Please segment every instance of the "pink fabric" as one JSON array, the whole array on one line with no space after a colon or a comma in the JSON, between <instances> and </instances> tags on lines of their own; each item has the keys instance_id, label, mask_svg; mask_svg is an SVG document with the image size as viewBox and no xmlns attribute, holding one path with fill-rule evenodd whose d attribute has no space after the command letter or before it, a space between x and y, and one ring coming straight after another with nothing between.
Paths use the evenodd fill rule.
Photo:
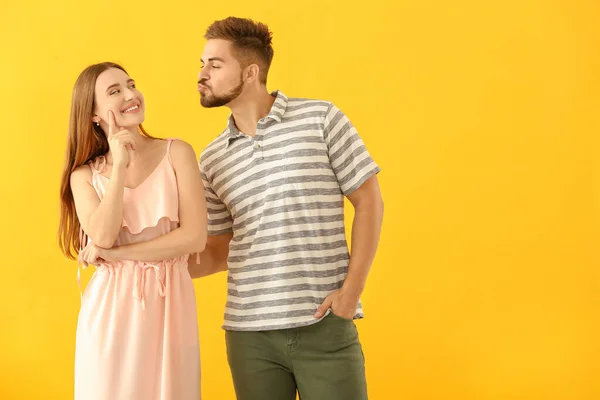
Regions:
<instances>
[{"instance_id":1,"label":"pink fabric","mask_svg":"<svg viewBox=\"0 0 600 400\"><path fill-rule=\"evenodd\" d=\"M98 266L83 295L76 336L75 381L75 400L200 400L200 361L195 292L187 267L187 255L173 259L150 263L127 260L113 262ZM169 150L171 142L169 139L166 155L151 175L136 188L125 188L122 228L115 245L122 245L148 240L166 234L178 226L178 197L176 177L170 161ZM109 179L102 175L106 161L101 157L91 164L93 173L92 184L101 199L104 195Z\"/></svg>"}]
</instances>

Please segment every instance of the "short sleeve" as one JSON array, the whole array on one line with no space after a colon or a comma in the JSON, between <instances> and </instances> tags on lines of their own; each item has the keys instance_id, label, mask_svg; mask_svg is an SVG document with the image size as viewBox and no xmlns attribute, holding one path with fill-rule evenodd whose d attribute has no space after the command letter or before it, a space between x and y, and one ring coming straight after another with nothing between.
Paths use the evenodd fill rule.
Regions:
<instances>
[{"instance_id":1,"label":"short sleeve","mask_svg":"<svg viewBox=\"0 0 600 400\"><path fill-rule=\"evenodd\" d=\"M208 235L212 236L230 233L232 232L233 219L229 211L226 206L217 195L213 189L211 184L204 170L201 162L200 161L199 166L204 187L208 217Z\"/></svg>"},{"instance_id":2,"label":"short sleeve","mask_svg":"<svg viewBox=\"0 0 600 400\"><path fill-rule=\"evenodd\" d=\"M349 195L357 189L368 179L379 172L380 168L371 157L357 131L351 122L339 108L332 104L325 115L324 130L324 137L327 145L329 158L333 169L341 189L345 196Z\"/></svg>"}]
</instances>

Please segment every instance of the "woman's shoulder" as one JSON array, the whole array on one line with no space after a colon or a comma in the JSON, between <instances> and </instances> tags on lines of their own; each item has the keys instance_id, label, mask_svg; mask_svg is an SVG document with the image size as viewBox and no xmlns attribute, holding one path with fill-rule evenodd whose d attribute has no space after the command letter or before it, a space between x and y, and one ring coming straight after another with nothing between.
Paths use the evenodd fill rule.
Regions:
<instances>
[{"instance_id":1,"label":"woman's shoulder","mask_svg":"<svg viewBox=\"0 0 600 400\"><path fill-rule=\"evenodd\" d=\"M71 184L79 182L91 182L92 173L92 169L88 163L81 165L74 169L74 170L71 174L70 181L71 179Z\"/></svg>"},{"instance_id":2,"label":"woman's shoulder","mask_svg":"<svg viewBox=\"0 0 600 400\"><path fill-rule=\"evenodd\" d=\"M169 141L169 150L172 157L173 155L178 156L185 157L193 154L195 159L195 152L192 146L188 142L178 138L169 138L164 140Z\"/></svg>"}]
</instances>

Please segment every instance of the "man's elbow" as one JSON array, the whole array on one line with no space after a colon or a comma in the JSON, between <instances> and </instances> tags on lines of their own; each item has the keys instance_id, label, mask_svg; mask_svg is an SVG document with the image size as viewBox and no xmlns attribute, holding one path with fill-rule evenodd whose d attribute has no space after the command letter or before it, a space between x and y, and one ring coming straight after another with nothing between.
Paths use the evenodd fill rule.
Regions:
<instances>
[{"instance_id":1,"label":"man's elbow","mask_svg":"<svg viewBox=\"0 0 600 400\"><path fill-rule=\"evenodd\" d=\"M355 206L355 210L364 213L368 213L369 215L378 216L376 215L382 216L384 211L384 202L380 192L376 193L373 193L369 196L362 199L356 202Z\"/></svg>"},{"instance_id":2,"label":"man's elbow","mask_svg":"<svg viewBox=\"0 0 600 400\"><path fill-rule=\"evenodd\" d=\"M379 210L381 215L383 215L384 211L384 203L383 198L381 194L381 192L378 197L377 204L377 206Z\"/></svg>"}]
</instances>

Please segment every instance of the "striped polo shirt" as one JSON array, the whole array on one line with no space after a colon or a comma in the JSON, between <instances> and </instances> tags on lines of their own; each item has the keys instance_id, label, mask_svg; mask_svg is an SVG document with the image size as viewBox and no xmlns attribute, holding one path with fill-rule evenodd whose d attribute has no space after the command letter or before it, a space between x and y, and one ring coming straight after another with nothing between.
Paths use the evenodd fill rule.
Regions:
<instances>
[{"instance_id":1,"label":"striped polo shirt","mask_svg":"<svg viewBox=\"0 0 600 400\"><path fill-rule=\"evenodd\" d=\"M276 99L268 115L258 122L255 137L238 131L231 115L227 128L201 152L199 165L204 183L208 212L209 235L233 233L228 255L228 292L223 329L255 331L291 328L309 325L318 321L312 316L326 296L342 286L347 271L349 256L344 224L344 198L380 170L369 154L352 123L335 105L327 101L287 98L281 91L271 93ZM364 317L360 301L354 318Z\"/></svg>"}]
</instances>

